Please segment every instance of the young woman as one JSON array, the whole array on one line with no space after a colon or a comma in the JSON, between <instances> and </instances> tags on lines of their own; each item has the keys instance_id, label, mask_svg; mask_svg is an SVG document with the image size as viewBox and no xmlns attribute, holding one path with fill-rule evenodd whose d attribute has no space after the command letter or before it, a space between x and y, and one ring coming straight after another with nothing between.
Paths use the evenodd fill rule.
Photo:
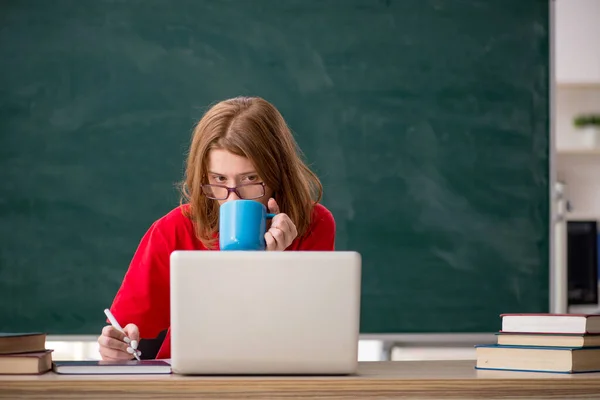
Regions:
<instances>
[{"instance_id":1,"label":"young woman","mask_svg":"<svg viewBox=\"0 0 600 400\"><path fill-rule=\"evenodd\" d=\"M161 331L168 331L156 358L170 358L169 256L173 250L218 250L218 226L219 206L225 202L240 199L253 199L264 204L271 213L278 214L272 219L265 236L267 251L300 250L334 250L335 223L331 213L320 203L323 188L318 178L302 161L295 141L282 116L273 105L261 98L240 97L223 101L213 106L198 123L194 130L187 162L186 177L182 190L183 201L181 205L153 223L142 239L112 305L111 310L117 321L124 325L125 335L111 326L105 326L98 340L101 355L104 360L132 359L140 338L155 338Z\"/></svg>"}]
</instances>

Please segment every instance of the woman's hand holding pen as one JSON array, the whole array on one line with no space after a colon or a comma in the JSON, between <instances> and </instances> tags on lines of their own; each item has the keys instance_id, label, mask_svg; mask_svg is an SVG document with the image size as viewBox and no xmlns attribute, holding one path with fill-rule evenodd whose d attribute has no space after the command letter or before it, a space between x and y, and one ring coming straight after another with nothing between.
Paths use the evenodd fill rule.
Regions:
<instances>
[{"instance_id":1,"label":"woman's hand holding pen","mask_svg":"<svg viewBox=\"0 0 600 400\"><path fill-rule=\"evenodd\" d=\"M101 335L98 339L100 354L103 360L113 361L118 360L129 360L134 358L134 350L138 356L142 354L137 348L139 340L139 328L134 324L129 324L124 327L122 332L110 325L104 327Z\"/></svg>"},{"instance_id":2,"label":"woman's hand holding pen","mask_svg":"<svg viewBox=\"0 0 600 400\"><path fill-rule=\"evenodd\" d=\"M111 361L118 360L129 360L134 356L139 362L141 353L137 348L140 336L138 327L134 324L128 324L123 329L119 323L108 308L103 311L111 324L102 329L102 335L97 339L100 346L99 351L103 360L107 360Z\"/></svg>"}]
</instances>

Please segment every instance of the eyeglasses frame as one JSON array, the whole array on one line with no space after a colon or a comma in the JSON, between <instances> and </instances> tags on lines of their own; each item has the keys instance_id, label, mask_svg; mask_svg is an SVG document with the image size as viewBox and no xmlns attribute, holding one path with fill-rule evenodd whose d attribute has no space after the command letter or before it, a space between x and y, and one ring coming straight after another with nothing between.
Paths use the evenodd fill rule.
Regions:
<instances>
[{"instance_id":1,"label":"eyeglasses frame","mask_svg":"<svg viewBox=\"0 0 600 400\"><path fill-rule=\"evenodd\" d=\"M240 199L251 200L259 198L265 196L265 188L266 186L264 182L257 182L255 183L250 183L239 185L233 187L229 187L225 185L213 184L205 184L201 185L202 188L209 187L216 187L226 189L227 193L226 197L222 198L217 198L209 196L202 190L203 195L210 199L217 200L226 200L231 193L235 193ZM262 193L260 196L249 198L242 197L238 191L238 188L250 186L254 186L258 185L262 187Z\"/></svg>"}]
</instances>

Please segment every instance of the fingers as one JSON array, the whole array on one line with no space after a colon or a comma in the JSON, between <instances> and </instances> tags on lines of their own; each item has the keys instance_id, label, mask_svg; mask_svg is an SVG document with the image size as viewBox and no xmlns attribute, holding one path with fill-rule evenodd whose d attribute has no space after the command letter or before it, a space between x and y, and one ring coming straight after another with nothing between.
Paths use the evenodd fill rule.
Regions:
<instances>
[{"instance_id":1,"label":"fingers","mask_svg":"<svg viewBox=\"0 0 600 400\"><path fill-rule=\"evenodd\" d=\"M112 326L108 325L104 327L102 331L102 335L107 337L116 339L120 341L127 342L129 338L126 337L124 333L118 330Z\"/></svg>"},{"instance_id":2,"label":"fingers","mask_svg":"<svg viewBox=\"0 0 600 400\"><path fill-rule=\"evenodd\" d=\"M133 349L122 342L115 343L116 339L112 339L108 342L103 335L98 338L99 348L99 352L103 360L130 360L134 357L133 352L137 352L137 355L140 356L142 352ZM126 345L124 346L120 345L119 343Z\"/></svg>"},{"instance_id":3,"label":"fingers","mask_svg":"<svg viewBox=\"0 0 600 400\"><path fill-rule=\"evenodd\" d=\"M269 251L273 251L277 250L277 244L273 236L272 235L270 230L267 232L266 232L264 236L266 244L266 250Z\"/></svg>"},{"instance_id":4,"label":"fingers","mask_svg":"<svg viewBox=\"0 0 600 400\"><path fill-rule=\"evenodd\" d=\"M269 198L268 205L269 212L277 215L272 219L269 230L265 234L266 249L270 251L283 251L290 245L297 236L297 228L286 213L281 213L278 204L274 198Z\"/></svg>"},{"instance_id":5,"label":"fingers","mask_svg":"<svg viewBox=\"0 0 600 400\"><path fill-rule=\"evenodd\" d=\"M103 328L102 335L98 339L99 349L102 359L123 360L132 359L132 354L127 353L128 344L123 341L124 335L121 334L121 338L115 338L115 336L120 336L112 330L121 333L111 326Z\"/></svg>"},{"instance_id":6,"label":"fingers","mask_svg":"<svg viewBox=\"0 0 600 400\"><path fill-rule=\"evenodd\" d=\"M280 212L279 206L274 198L270 198L268 202L268 209L270 213L277 214Z\"/></svg>"},{"instance_id":7,"label":"fingers","mask_svg":"<svg viewBox=\"0 0 600 400\"><path fill-rule=\"evenodd\" d=\"M133 358L133 353L135 350L125 341L131 341L122 332L111 326L107 326L103 328L101 336L98 337L99 351L103 360L128 360ZM138 340L139 340L139 331L136 332ZM138 350L138 355L141 354ZM136 348L137 346L137 340L136 342ZM133 325L137 329L138 328Z\"/></svg>"},{"instance_id":8,"label":"fingers","mask_svg":"<svg viewBox=\"0 0 600 400\"><path fill-rule=\"evenodd\" d=\"M132 341L130 344L133 349L137 349L137 348L139 341L140 336L138 327L134 324L127 324L123 329L128 338Z\"/></svg>"},{"instance_id":9,"label":"fingers","mask_svg":"<svg viewBox=\"0 0 600 400\"><path fill-rule=\"evenodd\" d=\"M283 250L287 247L286 242L285 232L282 229L278 228L274 228L272 227L269 231L274 239L276 243L276 250L280 250L279 251Z\"/></svg>"},{"instance_id":10,"label":"fingers","mask_svg":"<svg viewBox=\"0 0 600 400\"><path fill-rule=\"evenodd\" d=\"M265 241L267 246L267 250L274 251L284 251L293 241L297 235L297 229L289 217L285 213L280 213L274 217L270 228L265 235Z\"/></svg>"},{"instance_id":11,"label":"fingers","mask_svg":"<svg viewBox=\"0 0 600 400\"><path fill-rule=\"evenodd\" d=\"M295 224L291 220L287 214L283 213L277 215L273 220L272 225L271 223L271 228L277 228L283 231L285 236L288 241L287 245L291 244L292 241L296 238L297 234L297 230Z\"/></svg>"}]
</instances>

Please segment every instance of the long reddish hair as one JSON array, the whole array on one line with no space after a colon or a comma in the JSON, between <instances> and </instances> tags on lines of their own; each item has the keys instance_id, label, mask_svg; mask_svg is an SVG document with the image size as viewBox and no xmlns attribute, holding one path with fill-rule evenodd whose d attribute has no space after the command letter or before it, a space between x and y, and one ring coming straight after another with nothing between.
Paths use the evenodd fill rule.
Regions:
<instances>
[{"instance_id":1,"label":"long reddish hair","mask_svg":"<svg viewBox=\"0 0 600 400\"><path fill-rule=\"evenodd\" d=\"M292 134L280 112L270 102L258 97L238 97L222 101L211 107L195 126L188 156L184 183L182 187L182 202L190 203L186 215L193 221L198 239L209 248L215 244L214 236L218 229L219 206L217 201L210 199L203 195L200 185L208 183L208 154L211 149L224 149L236 155L248 158L257 170L260 177L273 192L281 212L286 213L295 225L299 236L303 235L309 228L313 205L321 200L323 189L319 179L302 160L302 154Z\"/></svg>"}]
</instances>

